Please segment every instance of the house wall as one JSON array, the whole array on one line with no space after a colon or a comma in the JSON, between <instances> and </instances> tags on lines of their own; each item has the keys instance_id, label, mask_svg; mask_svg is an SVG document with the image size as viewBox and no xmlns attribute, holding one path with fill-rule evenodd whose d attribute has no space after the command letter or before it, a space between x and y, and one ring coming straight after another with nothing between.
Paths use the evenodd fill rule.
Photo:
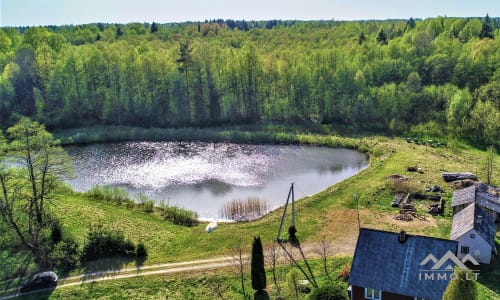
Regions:
<instances>
[{"instance_id":1,"label":"house wall","mask_svg":"<svg viewBox=\"0 0 500 300\"><path fill-rule=\"evenodd\" d=\"M382 294L382 300L414 300L414 297L407 296L395 294L383 291ZM360 287L354 286L352 288L352 296L351 300L364 300L364 287Z\"/></svg>"},{"instance_id":2,"label":"house wall","mask_svg":"<svg viewBox=\"0 0 500 300\"><path fill-rule=\"evenodd\" d=\"M490 264L491 260L492 247L490 245L476 230L471 230L463 235L457 240L458 242L457 256L459 259L463 258L466 254L461 252L461 247L464 246L469 247L469 253L480 263L486 264ZM475 234L475 238L471 238L471 234Z\"/></svg>"},{"instance_id":3,"label":"house wall","mask_svg":"<svg viewBox=\"0 0 500 300\"><path fill-rule=\"evenodd\" d=\"M465 204L459 205L453 207L453 215L454 215L459 212L465 208L469 205L471 204L469 203Z\"/></svg>"}]
</instances>

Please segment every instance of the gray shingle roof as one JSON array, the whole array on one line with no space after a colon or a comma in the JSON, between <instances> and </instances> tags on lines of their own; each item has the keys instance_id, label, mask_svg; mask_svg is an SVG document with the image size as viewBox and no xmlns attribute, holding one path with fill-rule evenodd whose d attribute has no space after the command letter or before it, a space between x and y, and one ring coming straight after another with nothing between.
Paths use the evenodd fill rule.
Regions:
<instances>
[{"instance_id":1,"label":"gray shingle roof","mask_svg":"<svg viewBox=\"0 0 500 300\"><path fill-rule=\"evenodd\" d=\"M423 298L431 300L435 299L440 300L449 280L420 280L419 275L421 268L420 264L430 253L439 259L449 251L456 253L458 243L454 241L423 236L407 235L406 243L399 243L397 233L362 228L359 235L351 269L349 281L349 285L372 288L397 294Z\"/></svg>"},{"instance_id":2,"label":"gray shingle roof","mask_svg":"<svg viewBox=\"0 0 500 300\"><path fill-rule=\"evenodd\" d=\"M476 203L482 207L494 211L498 213L500 213L500 206L499 197L498 197L486 192L477 191L476 194Z\"/></svg>"},{"instance_id":3,"label":"gray shingle roof","mask_svg":"<svg viewBox=\"0 0 500 300\"><path fill-rule=\"evenodd\" d=\"M489 186L485 184L479 184L475 185L461 189L455 190L453 195L452 202L452 207L472 203L474 202L478 204L482 207L500 213L500 202L499 197L494 195L487 192Z\"/></svg>"},{"instance_id":4,"label":"gray shingle roof","mask_svg":"<svg viewBox=\"0 0 500 300\"><path fill-rule=\"evenodd\" d=\"M453 216L453 220L451 234L450 239L457 240L465 234L474 228L492 247L495 247L495 227L493 219L477 204L471 204ZM480 222L477 221L480 219Z\"/></svg>"},{"instance_id":5,"label":"gray shingle roof","mask_svg":"<svg viewBox=\"0 0 500 300\"><path fill-rule=\"evenodd\" d=\"M452 203L452 207L453 207L474 202L476 190L476 188L473 184L473 186L455 190L453 194Z\"/></svg>"}]
</instances>

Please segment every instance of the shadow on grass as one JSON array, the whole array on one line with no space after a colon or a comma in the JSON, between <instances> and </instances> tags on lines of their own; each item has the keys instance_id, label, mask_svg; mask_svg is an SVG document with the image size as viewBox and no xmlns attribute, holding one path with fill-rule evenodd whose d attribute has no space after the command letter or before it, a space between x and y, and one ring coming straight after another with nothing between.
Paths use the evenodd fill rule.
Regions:
<instances>
[{"instance_id":1,"label":"shadow on grass","mask_svg":"<svg viewBox=\"0 0 500 300\"><path fill-rule=\"evenodd\" d=\"M82 280L83 283L87 282L91 282L96 279L100 278L104 276L112 276L113 274L117 274L122 270L128 267L133 267L133 264L138 271L143 264L146 258L127 256L113 256L111 257L105 258L84 263L82 271L83 275Z\"/></svg>"},{"instance_id":2,"label":"shadow on grass","mask_svg":"<svg viewBox=\"0 0 500 300\"><path fill-rule=\"evenodd\" d=\"M14 289L17 292L23 282L23 278L24 278L32 271L34 262L32 255L28 252L22 251L15 251L13 250L7 254L9 259L3 260L0 263L0 278L5 280L0 282L0 295L7 293L11 293Z\"/></svg>"}]
</instances>

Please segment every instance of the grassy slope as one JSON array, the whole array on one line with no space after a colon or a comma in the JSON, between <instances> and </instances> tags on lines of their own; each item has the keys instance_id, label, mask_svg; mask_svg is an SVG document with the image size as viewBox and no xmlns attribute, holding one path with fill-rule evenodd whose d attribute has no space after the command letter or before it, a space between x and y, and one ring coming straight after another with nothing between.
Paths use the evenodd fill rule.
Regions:
<instances>
[{"instance_id":1,"label":"grassy slope","mask_svg":"<svg viewBox=\"0 0 500 300\"><path fill-rule=\"evenodd\" d=\"M451 199L452 190L440 179L441 171L472 171L484 178L483 168L485 157L483 152L473 149L434 148L409 144L404 141L385 138L369 138L360 140L348 139L349 143L368 146L372 154L370 166L359 174L313 196L302 199L297 205L297 224L299 239L305 243L311 243L324 237L332 242L337 252L347 252L355 245L357 228L355 204L352 197L353 193L360 195L360 214L362 226L396 231L402 229L414 234L424 234L444 238L448 238L451 222L449 210L444 217L434 218L426 214L426 221L401 222L393 219L397 211L390 207L391 196L385 177L390 174L401 173L409 176L421 186L439 184L446 189L447 201ZM151 215L95 201L78 194L62 196L54 208L59 210L63 224L73 235L83 241L89 223L101 220L108 225L120 228L134 241L143 240L150 253L144 264L184 260L227 254L240 243L250 246L253 235L260 235L264 242L271 242L275 237L282 211L279 210L255 222L235 224L221 224L217 230L210 234L204 233L204 223L194 227L181 227L172 225ZM113 259L90 263L75 273L105 268L116 268L135 265L136 261L119 261ZM500 288L491 276L485 275L481 289L483 295L493 295L500 292ZM321 144L332 144L339 139L316 136L302 135L297 138L302 142ZM417 165L424 169L424 174L410 173L406 172L406 166ZM121 284L113 283L103 283L98 285L112 293L109 286L114 286L117 293ZM498 171L493 175L498 186L500 178ZM139 283L144 279L131 279L127 281ZM76 288L67 288L72 291L83 297ZM286 191L281 195L276 195L285 201ZM496 165L500 164L500 157L496 157ZM425 209L427 204L422 204L418 207Z\"/></svg>"}]
</instances>

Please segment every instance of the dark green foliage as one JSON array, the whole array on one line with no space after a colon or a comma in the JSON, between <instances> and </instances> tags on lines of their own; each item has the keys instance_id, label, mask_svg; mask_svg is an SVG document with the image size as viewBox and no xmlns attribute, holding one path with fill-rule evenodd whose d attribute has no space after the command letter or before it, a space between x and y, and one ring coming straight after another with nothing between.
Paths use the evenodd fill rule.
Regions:
<instances>
[{"instance_id":1,"label":"dark green foliage","mask_svg":"<svg viewBox=\"0 0 500 300\"><path fill-rule=\"evenodd\" d=\"M359 35L358 42L360 46L366 39L366 38L363 32L362 31Z\"/></svg>"},{"instance_id":2,"label":"dark green foliage","mask_svg":"<svg viewBox=\"0 0 500 300\"><path fill-rule=\"evenodd\" d=\"M410 18L407 22L407 27L411 29L414 29L416 27L416 23L414 19L412 18Z\"/></svg>"},{"instance_id":3,"label":"dark green foliage","mask_svg":"<svg viewBox=\"0 0 500 300\"><path fill-rule=\"evenodd\" d=\"M384 45L388 44L387 43L387 36L384 30L382 29L381 28L378 34L376 39L377 43Z\"/></svg>"},{"instance_id":4,"label":"dark green foliage","mask_svg":"<svg viewBox=\"0 0 500 300\"><path fill-rule=\"evenodd\" d=\"M116 29L116 37L119 38L123 36L123 32L120 26L119 25Z\"/></svg>"},{"instance_id":5,"label":"dark green foliage","mask_svg":"<svg viewBox=\"0 0 500 300\"><path fill-rule=\"evenodd\" d=\"M479 36L480 36L481 39L485 38L489 38L493 39L494 38L493 29L493 24L488 14L487 14L482 23L482 28Z\"/></svg>"},{"instance_id":6,"label":"dark green foliage","mask_svg":"<svg viewBox=\"0 0 500 300\"><path fill-rule=\"evenodd\" d=\"M119 230L107 229L101 224L100 224L90 226L88 236L83 248L82 259L85 261L95 260L101 258L117 255L132 256L136 256L136 247L130 240L126 239L123 233Z\"/></svg>"},{"instance_id":7,"label":"dark green foliage","mask_svg":"<svg viewBox=\"0 0 500 300\"><path fill-rule=\"evenodd\" d=\"M267 284L266 281L266 276L264 264L264 257L262 243L260 237L254 237L254 240L252 246L251 269L251 276L252 288L257 291L265 290Z\"/></svg>"},{"instance_id":8,"label":"dark green foliage","mask_svg":"<svg viewBox=\"0 0 500 300\"><path fill-rule=\"evenodd\" d=\"M310 300L345 300L349 299L346 290L340 285L326 285L328 286L323 286L313 290L309 297Z\"/></svg>"},{"instance_id":9,"label":"dark green foliage","mask_svg":"<svg viewBox=\"0 0 500 300\"><path fill-rule=\"evenodd\" d=\"M66 238L53 246L49 254L49 259L53 267L60 269L66 270L71 269L75 267L79 264L81 257L81 252L80 247L76 241L72 239Z\"/></svg>"},{"instance_id":10,"label":"dark green foliage","mask_svg":"<svg viewBox=\"0 0 500 300\"><path fill-rule=\"evenodd\" d=\"M158 31L158 24L154 22L151 24L150 31L152 33L154 33Z\"/></svg>"}]
</instances>

